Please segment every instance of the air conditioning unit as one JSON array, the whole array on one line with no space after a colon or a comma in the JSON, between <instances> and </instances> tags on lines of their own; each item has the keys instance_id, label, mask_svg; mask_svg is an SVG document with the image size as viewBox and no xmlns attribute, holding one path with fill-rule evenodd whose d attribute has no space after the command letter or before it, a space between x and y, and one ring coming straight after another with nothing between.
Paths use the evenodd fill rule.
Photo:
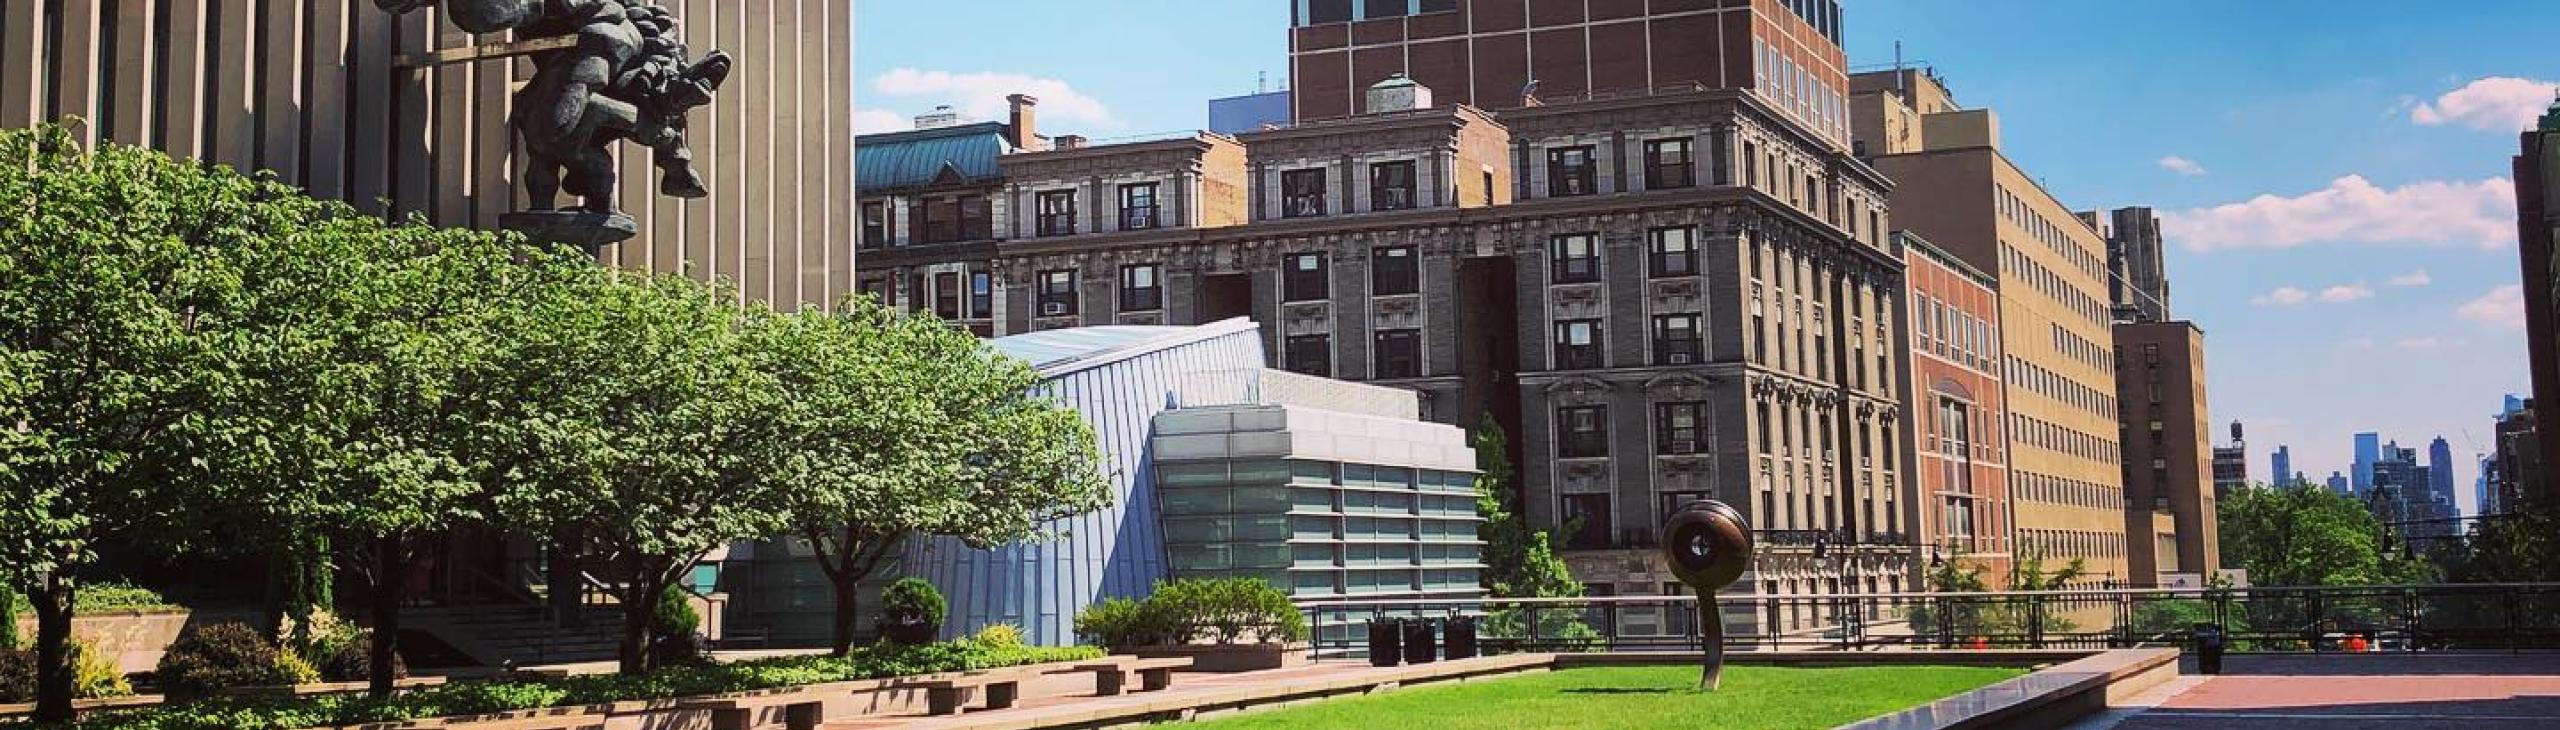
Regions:
<instances>
[{"instance_id":1,"label":"air conditioning unit","mask_svg":"<svg viewBox=\"0 0 2560 730\"><path fill-rule=\"evenodd\" d=\"M1068 314L1068 307L1066 303L1060 302L1046 302L1041 304L1041 312L1042 316L1062 316Z\"/></svg>"}]
</instances>

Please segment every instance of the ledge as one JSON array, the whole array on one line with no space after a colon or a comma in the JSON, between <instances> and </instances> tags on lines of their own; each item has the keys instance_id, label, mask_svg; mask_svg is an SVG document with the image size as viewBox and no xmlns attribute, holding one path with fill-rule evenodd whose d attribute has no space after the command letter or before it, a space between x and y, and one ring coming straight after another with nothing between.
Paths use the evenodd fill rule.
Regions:
<instances>
[{"instance_id":1,"label":"ledge","mask_svg":"<svg viewBox=\"0 0 2560 730\"><path fill-rule=\"evenodd\" d=\"M2056 728L2105 709L2111 696L2122 697L2177 677L2179 652L2173 649L2133 649L2100 653L1909 710L1845 726L1841 730L1968 730L1980 728Z\"/></svg>"}]
</instances>

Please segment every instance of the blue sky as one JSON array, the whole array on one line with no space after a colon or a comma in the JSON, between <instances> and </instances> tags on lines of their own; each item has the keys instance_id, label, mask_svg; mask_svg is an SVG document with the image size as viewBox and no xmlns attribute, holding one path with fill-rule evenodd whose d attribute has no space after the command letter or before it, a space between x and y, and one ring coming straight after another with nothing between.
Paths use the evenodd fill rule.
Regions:
<instances>
[{"instance_id":1,"label":"blue sky","mask_svg":"<svg viewBox=\"0 0 2560 730\"><path fill-rule=\"evenodd\" d=\"M2420 450L2437 434L2452 441L2465 500L2477 470L2468 462L2503 394L2526 390L2509 162L2526 121L2549 101L2560 58L2548 51L2560 4L2530 0L2467 0L2457 3L2168 0L2117 2L1849 0L1846 15L1852 65L1889 66L1898 40L1908 60L1937 68L1965 105L1999 110L2006 151L2075 208L2147 205L2161 210L2171 229L2172 309L2206 330L2212 419L2249 424L2253 476L2263 477L2274 445L2291 444L2297 469L2319 477L2348 467L2351 433L2373 429ZM941 103L996 119L1005 93L1028 90L1044 98L1042 128L1103 139L1199 128L1207 99L1255 91L1258 73L1285 84L1287 4L1281 0L1116 0L1101 2L868 0L857 5L857 108L863 125L882 130Z\"/></svg>"}]
</instances>

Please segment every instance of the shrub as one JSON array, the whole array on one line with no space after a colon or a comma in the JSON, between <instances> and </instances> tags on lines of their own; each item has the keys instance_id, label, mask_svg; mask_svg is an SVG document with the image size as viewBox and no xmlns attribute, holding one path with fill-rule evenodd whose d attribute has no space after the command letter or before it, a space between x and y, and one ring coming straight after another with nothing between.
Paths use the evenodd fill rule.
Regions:
<instances>
[{"instance_id":1,"label":"shrub","mask_svg":"<svg viewBox=\"0 0 2560 730\"><path fill-rule=\"evenodd\" d=\"M164 693L174 699L202 698L229 688L290 685L316 680L317 672L305 661L281 650L258 631L240 622L210 625L189 634L172 644L158 665L157 678Z\"/></svg>"},{"instance_id":2,"label":"shrub","mask_svg":"<svg viewBox=\"0 0 2560 730\"><path fill-rule=\"evenodd\" d=\"M1015 625L1007 623L995 623L984 627L970 637L969 641L976 646L991 648L1022 647L1026 645L1021 629Z\"/></svg>"},{"instance_id":3,"label":"shrub","mask_svg":"<svg viewBox=\"0 0 2560 730\"><path fill-rule=\"evenodd\" d=\"M1166 619L1159 603L1135 601L1127 598L1109 598L1079 613L1074 620L1074 629L1080 637L1110 649L1121 650L1137 647L1173 643L1171 622Z\"/></svg>"},{"instance_id":4,"label":"shrub","mask_svg":"<svg viewBox=\"0 0 2560 730\"><path fill-rule=\"evenodd\" d=\"M68 644L74 669L74 697L82 699L121 697L134 694L131 685L112 659L89 642L75 638ZM37 663L36 652L31 648L26 650L0 651L0 704L34 702Z\"/></svg>"},{"instance_id":5,"label":"shrub","mask_svg":"<svg viewBox=\"0 0 2560 730\"><path fill-rule=\"evenodd\" d=\"M310 637L294 646L294 653L318 672L321 679L334 682L362 681L370 678L371 631L343 621L315 621ZM394 678L406 677L408 673L404 662L395 652L392 667Z\"/></svg>"},{"instance_id":6,"label":"shrub","mask_svg":"<svg viewBox=\"0 0 2560 730\"><path fill-rule=\"evenodd\" d=\"M0 652L8 652L17 649L19 638L17 632L18 597L14 589L7 585L4 581L0 581Z\"/></svg>"},{"instance_id":7,"label":"shrub","mask_svg":"<svg viewBox=\"0 0 2560 730\"><path fill-rule=\"evenodd\" d=\"M116 582L82 585L76 594L75 611L81 614L116 612L156 613L180 610L184 608L169 601L156 591L127 583Z\"/></svg>"},{"instance_id":8,"label":"shrub","mask_svg":"<svg viewBox=\"0 0 2560 730\"><path fill-rule=\"evenodd\" d=\"M36 663L33 651L0 650L0 704L12 704L33 702L36 682Z\"/></svg>"},{"instance_id":9,"label":"shrub","mask_svg":"<svg viewBox=\"0 0 2560 730\"><path fill-rule=\"evenodd\" d=\"M699 614L690 601L690 593L679 587L670 586L661 594L652 618L650 650L656 663L663 666L672 666L699 662L708 656L700 631L701 620Z\"/></svg>"},{"instance_id":10,"label":"shrub","mask_svg":"<svg viewBox=\"0 0 2560 730\"><path fill-rule=\"evenodd\" d=\"M920 645L932 642L939 634L946 617L947 605L943 596L932 584L922 579L910 577L898 580L883 592L883 614L877 628L880 635L888 641L909 645Z\"/></svg>"},{"instance_id":11,"label":"shrub","mask_svg":"<svg viewBox=\"0 0 2560 730\"><path fill-rule=\"evenodd\" d=\"M1234 578L1209 580L1185 579L1159 583L1146 600L1108 599L1079 613L1075 622L1078 634L1115 650L1151 645L1182 644L1205 640L1231 644L1251 638L1263 642L1293 642L1307 639L1307 623L1285 592L1258 578Z\"/></svg>"}]
</instances>

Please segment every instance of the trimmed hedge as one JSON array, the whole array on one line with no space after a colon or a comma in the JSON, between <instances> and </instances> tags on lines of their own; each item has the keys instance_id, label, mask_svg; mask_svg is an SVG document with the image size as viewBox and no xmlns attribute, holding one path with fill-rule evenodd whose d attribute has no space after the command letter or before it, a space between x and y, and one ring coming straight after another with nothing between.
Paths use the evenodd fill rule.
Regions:
<instances>
[{"instance_id":1,"label":"trimmed hedge","mask_svg":"<svg viewBox=\"0 0 2560 730\"><path fill-rule=\"evenodd\" d=\"M1079 635L1104 647L1119 650L1145 646L1188 644L1207 640L1229 645L1249 638L1264 642L1293 642L1306 640L1309 633L1305 618L1283 591L1258 578L1231 578L1210 580L1188 579L1160 582L1143 602L1116 597L1093 605L1077 615L1074 628Z\"/></svg>"},{"instance_id":2,"label":"trimmed hedge","mask_svg":"<svg viewBox=\"0 0 2560 730\"><path fill-rule=\"evenodd\" d=\"M911 646L885 644L856 651L848 657L783 657L726 664L676 667L638 677L600 675L551 680L518 679L460 682L407 692L380 703L355 694L294 699L226 698L202 703L92 714L77 725L77 730L281 730L593 704L627 700L655 700L837 682L1092 659L1103 655L1096 647L1029 647L986 636L945 643ZM0 723L0 730L35 730L31 725Z\"/></svg>"}]
</instances>

